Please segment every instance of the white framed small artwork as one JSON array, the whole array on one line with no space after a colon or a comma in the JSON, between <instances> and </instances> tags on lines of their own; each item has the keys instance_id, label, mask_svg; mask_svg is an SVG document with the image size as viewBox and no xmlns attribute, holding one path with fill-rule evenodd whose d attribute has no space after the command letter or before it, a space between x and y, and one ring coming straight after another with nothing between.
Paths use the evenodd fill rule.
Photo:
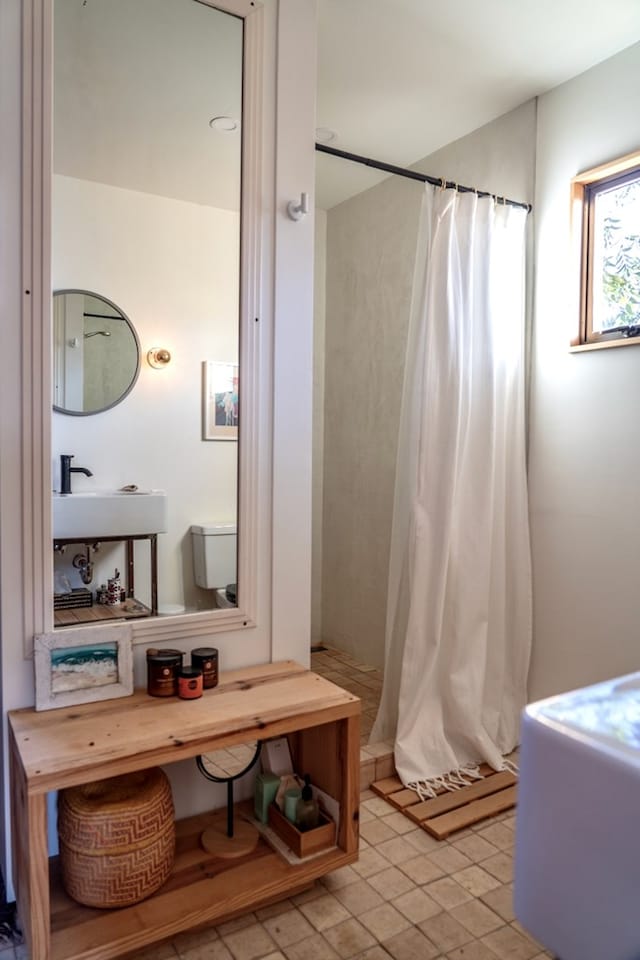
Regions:
<instances>
[{"instance_id":1,"label":"white framed small artwork","mask_svg":"<svg viewBox=\"0 0 640 960\"><path fill-rule=\"evenodd\" d=\"M238 380L238 364L213 361L203 361L203 427L202 436L203 440L238 440L239 403Z\"/></svg>"},{"instance_id":2,"label":"white framed small artwork","mask_svg":"<svg viewBox=\"0 0 640 960\"><path fill-rule=\"evenodd\" d=\"M122 624L96 627L87 632L74 630L59 631L34 636L34 652L36 711L71 706L131 695L133 690L132 636L130 627Z\"/></svg>"}]
</instances>

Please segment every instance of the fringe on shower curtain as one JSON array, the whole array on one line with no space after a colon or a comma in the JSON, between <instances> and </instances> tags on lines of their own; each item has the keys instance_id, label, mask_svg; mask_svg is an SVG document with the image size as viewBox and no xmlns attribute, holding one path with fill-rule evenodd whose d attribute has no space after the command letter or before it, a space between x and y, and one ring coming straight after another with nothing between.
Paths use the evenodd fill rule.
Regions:
<instances>
[{"instance_id":1,"label":"fringe on shower curtain","mask_svg":"<svg viewBox=\"0 0 640 960\"><path fill-rule=\"evenodd\" d=\"M517 745L520 712L525 702L531 637L531 579L525 458L524 359L524 263L526 211L485 198L425 186L416 261L399 436L387 608L384 688L372 739L395 737L395 764L401 779L428 794L443 776L473 777L474 763L487 762L495 769L504 769L503 757Z\"/></svg>"},{"instance_id":2,"label":"fringe on shower curtain","mask_svg":"<svg viewBox=\"0 0 640 960\"><path fill-rule=\"evenodd\" d=\"M478 763L468 763L455 770L438 776L433 776L428 779L407 782L406 786L416 791L422 801L437 798L443 791L454 792L485 778ZM518 773L518 765L510 759L504 757L500 769L516 774Z\"/></svg>"}]
</instances>

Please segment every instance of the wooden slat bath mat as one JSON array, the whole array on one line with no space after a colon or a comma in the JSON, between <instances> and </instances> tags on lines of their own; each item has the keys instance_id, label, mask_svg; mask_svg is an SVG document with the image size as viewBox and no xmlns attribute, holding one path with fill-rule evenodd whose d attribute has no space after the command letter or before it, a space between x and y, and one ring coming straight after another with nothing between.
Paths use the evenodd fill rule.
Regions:
<instances>
[{"instance_id":1,"label":"wooden slat bath mat","mask_svg":"<svg viewBox=\"0 0 640 960\"><path fill-rule=\"evenodd\" d=\"M386 800L416 824L438 839L445 839L452 833L466 828L482 820L508 810L516 804L516 791L517 777L509 771L494 772L490 766L482 765L479 769L484 778L454 791L438 790L435 798L421 801L416 791L404 787L398 776L371 783L371 789Z\"/></svg>"}]
</instances>

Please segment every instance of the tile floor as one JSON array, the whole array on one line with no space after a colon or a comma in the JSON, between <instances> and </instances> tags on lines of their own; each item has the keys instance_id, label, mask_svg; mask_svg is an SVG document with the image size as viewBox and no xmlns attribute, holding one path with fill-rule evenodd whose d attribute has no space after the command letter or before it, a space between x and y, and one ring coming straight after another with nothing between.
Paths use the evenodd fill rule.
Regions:
<instances>
[{"instance_id":1,"label":"tile floor","mask_svg":"<svg viewBox=\"0 0 640 960\"><path fill-rule=\"evenodd\" d=\"M135 955L136 960L345 960L540 960L550 956L524 932L513 917L511 879L515 816L502 815L456 835L447 842L436 841L371 792L362 793L360 858L357 862L326 876L307 892L225 924L175 938L173 942Z\"/></svg>"},{"instance_id":2,"label":"tile floor","mask_svg":"<svg viewBox=\"0 0 640 960\"><path fill-rule=\"evenodd\" d=\"M512 813L492 818L439 843L384 801L365 788L361 795L361 840L359 861L324 877L305 893L219 926L177 936L173 941L129 956L129 960L310 960L539 960L550 957L516 922L512 906L512 858L515 818ZM360 696L363 702L363 738L361 766L365 783L388 775L389 744L368 745L368 737L377 709L382 680L380 672L336 651L324 651L312 654L312 668ZM24 946L0 951L0 960L28 960Z\"/></svg>"}]
</instances>

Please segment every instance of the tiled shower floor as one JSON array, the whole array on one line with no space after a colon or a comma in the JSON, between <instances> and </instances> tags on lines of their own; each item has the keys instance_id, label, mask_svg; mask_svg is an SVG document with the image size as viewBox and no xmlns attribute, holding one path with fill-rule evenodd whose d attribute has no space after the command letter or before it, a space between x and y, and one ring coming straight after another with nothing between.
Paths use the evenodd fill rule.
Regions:
<instances>
[{"instance_id":1,"label":"tiled shower floor","mask_svg":"<svg viewBox=\"0 0 640 960\"><path fill-rule=\"evenodd\" d=\"M325 645L321 648L312 648L311 659L311 669L315 672L335 683L362 699L361 743L368 743L370 733L376 717L382 689L383 672L373 667L359 662L349 655Z\"/></svg>"},{"instance_id":2,"label":"tiled shower floor","mask_svg":"<svg viewBox=\"0 0 640 960\"><path fill-rule=\"evenodd\" d=\"M322 649L312 648L310 669L347 690L360 698L362 702L361 727L361 789L367 789L371 782L393 775L395 771L393 760L393 742L389 740L376 743L369 743L371 731L377 714L381 693L383 676L381 671L369 665L361 663L349 655L324 645Z\"/></svg>"}]
</instances>

